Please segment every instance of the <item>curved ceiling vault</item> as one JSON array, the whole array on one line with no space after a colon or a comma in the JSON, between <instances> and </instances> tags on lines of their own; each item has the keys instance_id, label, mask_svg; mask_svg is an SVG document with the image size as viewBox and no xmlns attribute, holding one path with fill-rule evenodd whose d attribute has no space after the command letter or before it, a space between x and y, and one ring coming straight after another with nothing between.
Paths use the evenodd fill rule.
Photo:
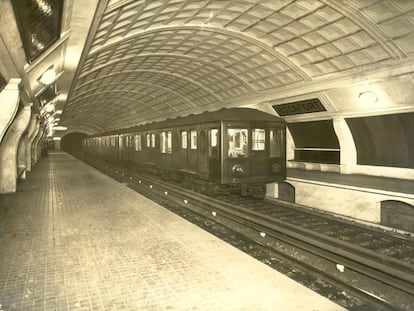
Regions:
<instances>
[{"instance_id":1,"label":"curved ceiling vault","mask_svg":"<svg viewBox=\"0 0 414 311\"><path fill-rule=\"evenodd\" d=\"M275 90L294 85L301 86L327 75L340 75L410 56L414 53L413 20L414 6L411 1L389 1L373 0L369 1L285 0L221 0L173 0L113 0L101 2L92 27L77 74L68 97L61 123L72 127L89 125L92 130L105 131L205 110L214 109L250 96L259 96L270 90Z\"/></svg>"}]
</instances>

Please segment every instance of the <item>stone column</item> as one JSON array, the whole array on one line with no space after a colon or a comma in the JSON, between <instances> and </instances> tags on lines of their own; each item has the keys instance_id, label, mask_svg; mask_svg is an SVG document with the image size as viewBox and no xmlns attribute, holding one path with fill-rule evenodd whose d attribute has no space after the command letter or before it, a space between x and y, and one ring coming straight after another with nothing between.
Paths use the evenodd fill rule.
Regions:
<instances>
[{"instance_id":1,"label":"stone column","mask_svg":"<svg viewBox=\"0 0 414 311\"><path fill-rule=\"evenodd\" d=\"M33 115L30 122L28 130L28 142L26 146L26 171L30 172L31 171L32 161L32 148L33 142L39 129L39 122L38 117L37 115Z\"/></svg>"},{"instance_id":2,"label":"stone column","mask_svg":"<svg viewBox=\"0 0 414 311\"><path fill-rule=\"evenodd\" d=\"M20 110L4 136L0 149L0 193L6 193L15 192L17 187L17 153L20 140L29 123L31 114L31 106L25 106Z\"/></svg>"},{"instance_id":3,"label":"stone column","mask_svg":"<svg viewBox=\"0 0 414 311\"><path fill-rule=\"evenodd\" d=\"M22 135L19 142L17 150L17 175L18 179L25 179L26 177L26 146L28 143L28 136L27 129Z\"/></svg>"},{"instance_id":4,"label":"stone column","mask_svg":"<svg viewBox=\"0 0 414 311\"><path fill-rule=\"evenodd\" d=\"M333 120L333 124L336 135L337 135L340 146L340 172L343 174L351 174L356 172L357 158L357 152L355 144L353 138L352 134L344 118L336 118Z\"/></svg>"},{"instance_id":5,"label":"stone column","mask_svg":"<svg viewBox=\"0 0 414 311\"><path fill-rule=\"evenodd\" d=\"M18 109L20 96L19 95L19 86L22 79L10 79L9 82L4 89L0 93L0 144L3 139L7 129L13 121Z\"/></svg>"},{"instance_id":6,"label":"stone column","mask_svg":"<svg viewBox=\"0 0 414 311\"><path fill-rule=\"evenodd\" d=\"M31 157L32 157L31 162L32 160L32 165L36 163L38 160L38 151L37 153L38 144L42 136L43 132L43 126L40 122L39 124L39 128L35 138L34 139L32 146Z\"/></svg>"},{"instance_id":7,"label":"stone column","mask_svg":"<svg viewBox=\"0 0 414 311\"><path fill-rule=\"evenodd\" d=\"M17 167L18 179L24 179L26 178L27 166L27 157L30 156L30 149L29 145L30 139L30 135L33 134L34 129L36 124L36 117L31 116L33 117L30 120L27 128L23 134L21 138L18 146L17 159Z\"/></svg>"},{"instance_id":8,"label":"stone column","mask_svg":"<svg viewBox=\"0 0 414 311\"><path fill-rule=\"evenodd\" d=\"M38 140L37 151L37 158L39 159L42 155L42 151L45 147L44 145L47 138L47 128L44 128L42 132L42 134L39 141Z\"/></svg>"}]
</instances>

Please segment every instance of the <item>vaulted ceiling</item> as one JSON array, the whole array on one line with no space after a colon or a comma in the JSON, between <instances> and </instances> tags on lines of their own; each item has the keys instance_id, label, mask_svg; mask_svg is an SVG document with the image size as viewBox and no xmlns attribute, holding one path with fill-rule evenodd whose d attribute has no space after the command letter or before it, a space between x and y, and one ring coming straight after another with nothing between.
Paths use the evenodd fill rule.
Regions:
<instances>
[{"instance_id":1,"label":"vaulted ceiling","mask_svg":"<svg viewBox=\"0 0 414 311\"><path fill-rule=\"evenodd\" d=\"M60 123L73 130L80 130L91 133L126 127L150 121L229 106L253 105L266 110L265 105L272 105L309 97L320 97L330 113L359 110L350 97L375 81L375 87L381 86L384 94L390 96L413 87L414 55L414 1L408 0L171 0L118 0L90 1L66 0L63 15L68 39L66 50L60 53L62 72L57 84L64 95L56 107L64 109ZM389 104L390 109L413 110L414 92L396 108L395 104ZM34 94L40 88L28 82ZM81 2L88 6L89 16L82 8ZM71 60L80 66L70 65ZM83 46L82 55L78 46Z\"/></svg>"}]
</instances>

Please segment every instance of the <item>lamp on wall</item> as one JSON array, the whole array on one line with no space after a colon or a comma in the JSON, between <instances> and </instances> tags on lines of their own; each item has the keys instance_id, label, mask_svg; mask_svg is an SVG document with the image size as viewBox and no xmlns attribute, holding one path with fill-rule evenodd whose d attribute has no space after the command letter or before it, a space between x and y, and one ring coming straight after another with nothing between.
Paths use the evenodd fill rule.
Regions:
<instances>
[{"instance_id":1,"label":"lamp on wall","mask_svg":"<svg viewBox=\"0 0 414 311\"><path fill-rule=\"evenodd\" d=\"M361 102L365 104L374 104L378 102L378 98L377 94L371 91L366 91L359 93L358 97Z\"/></svg>"},{"instance_id":2,"label":"lamp on wall","mask_svg":"<svg viewBox=\"0 0 414 311\"><path fill-rule=\"evenodd\" d=\"M38 81L44 85L49 85L55 82L57 74L56 73L52 65L50 68L43 73L39 79L40 80Z\"/></svg>"}]
</instances>

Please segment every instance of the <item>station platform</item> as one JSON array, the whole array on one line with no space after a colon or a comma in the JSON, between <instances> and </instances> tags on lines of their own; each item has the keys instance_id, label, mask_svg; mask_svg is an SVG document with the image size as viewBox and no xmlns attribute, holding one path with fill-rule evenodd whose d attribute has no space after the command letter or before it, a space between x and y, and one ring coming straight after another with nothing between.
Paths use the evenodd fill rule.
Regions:
<instances>
[{"instance_id":1,"label":"station platform","mask_svg":"<svg viewBox=\"0 0 414 311\"><path fill-rule=\"evenodd\" d=\"M308 207L334 214L340 217L347 217L354 221L358 221L376 226L382 226L391 230L401 230L408 233L414 233L414 180L352 174L348 175L334 172L316 171L294 168L288 168L286 182L281 185L272 185L268 191L268 197L276 198L297 204L303 207Z\"/></svg>"},{"instance_id":2,"label":"station platform","mask_svg":"<svg viewBox=\"0 0 414 311\"><path fill-rule=\"evenodd\" d=\"M0 196L0 310L219 310L328 310L332 311L344 309L190 223L68 154L55 152L40 160L25 180L19 184L17 193Z\"/></svg>"},{"instance_id":3,"label":"station platform","mask_svg":"<svg viewBox=\"0 0 414 311\"><path fill-rule=\"evenodd\" d=\"M341 174L333 172L327 172L306 170L294 168L289 168L287 171L287 177L291 179L306 179L315 181L341 185L372 189L373 191L377 190L398 193L414 195L414 180L393 178L354 174Z\"/></svg>"}]
</instances>

